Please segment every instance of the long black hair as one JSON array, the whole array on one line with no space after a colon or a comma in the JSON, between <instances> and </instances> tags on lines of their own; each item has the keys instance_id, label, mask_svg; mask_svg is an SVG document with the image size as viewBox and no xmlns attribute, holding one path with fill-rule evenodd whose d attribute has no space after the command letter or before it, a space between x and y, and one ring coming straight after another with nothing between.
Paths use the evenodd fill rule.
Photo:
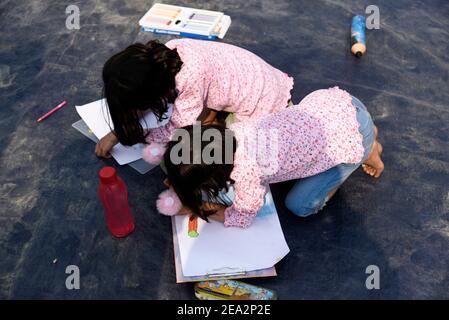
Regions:
<instances>
[{"instance_id":1,"label":"long black hair","mask_svg":"<svg viewBox=\"0 0 449 320\"><path fill-rule=\"evenodd\" d=\"M233 169L233 160L236 149L236 140L232 132L222 124L211 124L200 126L201 138L205 130L212 129L218 130L220 138L214 139L210 142L201 140L200 147L200 157L194 152L194 126L190 125L176 130L186 130L187 139L183 140L186 136L180 135L180 137L169 142L164 157L164 162L167 169L168 179L170 184L180 199L183 205L190 209L193 214L207 221L208 216L215 213L215 211L203 208L202 203L204 201L228 205L219 198L219 191L225 190L228 191L229 185L234 183L230 176ZM178 146L176 150L179 150L179 143L186 145L181 151L187 150L189 162L177 164L173 157L180 154L172 154L173 147ZM218 163L210 163L203 158L203 152L205 150L213 155L215 151L219 151L221 156ZM207 195L207 200L203 200L203 193ZM232 152L231 157L225 152ZM197 159L196 163L193 159Z\"/></svg>"},{"instance_id":2,"label":"long black hair","mask_svg":"<svg viewBox=\"0 0 449 320\"><path fill-rule=\"evenodd\" d=\"M181 68L182 62L176 49L170 49L156 40L152 40L146 44L136 43L109 58L103 69L104 95L107 101L116 136L123 145L132 145L140 142L145 143L145 133L139 121L143 111L149 110L155 114L159 121L163 119L163 115L168 111L168 103L173 103L176 97L175 77Z\"/></svg>"}]
</instances>

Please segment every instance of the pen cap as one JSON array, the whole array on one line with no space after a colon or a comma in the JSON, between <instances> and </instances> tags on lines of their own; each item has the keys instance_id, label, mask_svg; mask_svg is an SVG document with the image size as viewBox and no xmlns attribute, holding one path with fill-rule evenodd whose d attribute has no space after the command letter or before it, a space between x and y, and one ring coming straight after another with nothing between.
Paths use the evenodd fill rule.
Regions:
<instances>
[{"instance_id":1,"label":"pen cap","mask_svg":"<svg viewBox=\"0 0 449 320\"><path fill-rule=\"evenodd\" d=\"M106 183L113 183L117 181L117 176L115 168L109 166L105 166L107 167L103 167L100 171L99 174L101 182Z\"/></svg>"}]
</instances>

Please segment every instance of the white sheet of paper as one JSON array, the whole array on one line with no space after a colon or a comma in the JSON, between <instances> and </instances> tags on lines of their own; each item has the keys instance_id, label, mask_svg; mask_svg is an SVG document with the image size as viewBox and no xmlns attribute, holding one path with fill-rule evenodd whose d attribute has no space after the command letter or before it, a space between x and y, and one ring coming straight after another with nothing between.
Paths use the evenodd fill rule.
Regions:
<instances>
[{"instance_id":1,"label":"white sheet of paper","mask_svg":"<svg viewBox=\"0 0 449 320\"><path fill-rule=\"evenodd\" d=\"M202 276L206 275L253 271L272 267L286 255L290 250L285 240L272 197L271 192L268 192L265 198L265 204L249 228L245 229L231 227L226 229L223 224L212 220L208 223L200 219L198 221L198 237L192 238L188 236L188 216L175 216L175 224L179 247L183 276Z\"/></svg>"},{"instance_id":2,"label":"white sheet of paper","mask_svg":"<svg viewBox=\"0 0 449 320\"><path fill-rule=\"evenodd\" d=\"M77 112L98 139L102 138L109 133L113 129L113 125L105 99L103 99L81 106L76 106ZM120 165L124 165L142 158L142 154L143 144L138 144L131 146L125 146L119 143L111 149L111 154ZM150 112L143 117L140 122L144 128L150 129L162 126L168 122L174 106L170 105L169 110L166 114L166 118L162 121L158 121L154 114Z\"/></svg>"}]
</instances>

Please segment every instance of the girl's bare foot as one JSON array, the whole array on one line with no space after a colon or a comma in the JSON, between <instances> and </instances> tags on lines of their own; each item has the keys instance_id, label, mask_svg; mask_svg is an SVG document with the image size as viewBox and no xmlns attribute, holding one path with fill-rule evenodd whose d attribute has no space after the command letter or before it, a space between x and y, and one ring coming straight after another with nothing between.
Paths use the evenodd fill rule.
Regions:
<instances>
[{"instance_id":1,"label":"girl's bare foot","mask_svg":"<svg viewBox=\"0 0 449 320\"><path fill-rule=\"evenodd\" d=\"M381 156L383 149L382 145L376 140L375 140L370 154L366 161L362 164L362 167L365 172L366 173L376 178L380 176L384 169L384 164L381 159Z\"/></svg>"}]
</instances>

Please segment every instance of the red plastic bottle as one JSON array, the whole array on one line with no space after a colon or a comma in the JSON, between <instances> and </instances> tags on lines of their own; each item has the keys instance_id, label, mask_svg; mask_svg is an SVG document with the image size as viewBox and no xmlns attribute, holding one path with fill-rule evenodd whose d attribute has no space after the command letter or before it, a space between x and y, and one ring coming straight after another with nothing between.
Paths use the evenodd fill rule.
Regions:
<instances>
[{"instance_id":1,"label":"red plastic bottle","mask_svg":"<svg viewBox=\"0 0 449 320\"><path fill-rule=\"evenodd\" d=\"M117 176L116 171L113 167L104 167L99 171L100 180L100 184L98 188L98 195L104 207L105 218L107 226L112 234L117 237L124 237L131 233L135 229L134 220L128 202L128 191L126 186L122 179Z\"/></svg>"}]
</instances>

